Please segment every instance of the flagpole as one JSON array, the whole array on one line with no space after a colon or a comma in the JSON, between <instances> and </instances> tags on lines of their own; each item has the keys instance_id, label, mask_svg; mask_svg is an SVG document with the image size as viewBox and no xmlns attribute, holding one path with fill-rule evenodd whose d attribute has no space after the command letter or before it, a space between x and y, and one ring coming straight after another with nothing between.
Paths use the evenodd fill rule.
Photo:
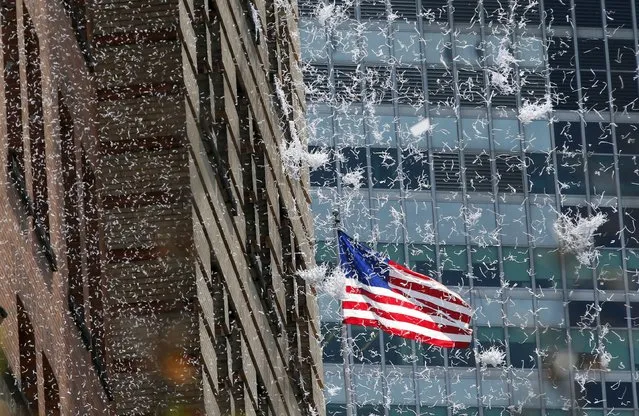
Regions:
<instances>
[{"instance_id":1,"label":"flagpole","mask_svg":"<svg viewBox=\"0 0 639 416\"><path fill-rule=\"evenodd\" d=\"M348 329L346 324L342 323L341 330L342 351L344 362L344 381L345 389L346 411L347 416L354 416L354 404L352 398L352 392L353 388L352 384L350 360L352 350L349 345L348 338ZM334 223L334 227L337 247L338 261L338 265L340 260L339 237L338 231L341 227L341 221L338 209L333 211Z\"/></svg>"}]
</instances>

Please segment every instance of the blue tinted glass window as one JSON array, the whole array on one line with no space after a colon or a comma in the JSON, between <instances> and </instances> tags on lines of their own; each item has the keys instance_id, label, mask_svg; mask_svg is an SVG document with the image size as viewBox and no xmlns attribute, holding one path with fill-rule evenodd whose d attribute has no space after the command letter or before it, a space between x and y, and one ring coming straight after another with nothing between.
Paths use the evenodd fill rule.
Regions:
<instances>
[{"instance_id":1,"label":"blue tinted glass window","mask_svg":"<svg viewBox=\"0 0 639 416\"><path fill-rule=\"evenodd\" d=\"M441 246L442 281L445 285L452 286L468 286L469 282L468 273L468 266L467 251L465 246Z\"/></svg>"},{"instance_id":2,"label":"blue tinted glass window","mask_svg":"<svg viewBox=\"0 0 639 416\"><path fill-rule=\"evenodd\" d=\"M600 316L600 321L602 325L608 325L611 327L621 327L625 328L627 326L626 315L626 307L624 302L604 302L599 304L601 309L599 316Z\"/></svg>"},{"instance_id":3,"label":"blue tinted glass window","mask_svg":"<svg viewBox=\"0 0 639 416\"><path fill-rule=\"evenodd\" d=\"M594 301L571 301L568 305L569 314L570 326L575 327L585 324L589 326L595 326L596 324L595 315L596 311L594 307Z\"/></svg>"},{"instance_id":4,"label":"blue tinted glass window","mask_svg":"<svg viewBox=\"0 0 639 416\"><path fill-rule=\"evenodd\" d=\"M542 153L528 153L526 156L527 169L530 193L547 194L552 194L555 192L554 177L552 166L552 160L548 154Z\"/></svg>"},{"instance_id":5,"label":"blue tinted glass window","mask_svg":"<svg viewBox=\"0 0 639 416\"><path fill-rule=\"evenodd\" d=\"M501 285L500 280L500 276L499 265L496 247L476 247L472 249L472 255L473 277L474 277L476 286L483 286L498 287Z\"/></svg>"},{"instance_id":6,"label":"blue tinted glass window","mask_svg":"<svg viewBox=\"0 0 639 416\"><path fill-rule=\"evenodd\" d=\"M561 287L561 264L558 249L542 248L534 248L534 256L535 278L537 287L542 288L546 288Z\"/></svg>"},{"instance_id":7,"label":"blue tinted glass window","mask_svg":"<svg viewBox=\"0 0 639 416\"><path fill-rule=\"evenodd\" d=\"M400 365L409 365L416 361L416 357L413 353L412 344L411 340L401 337L392 335L387 333L383 333L385 353L385 360L387 364Z\"/></svg>"},{"instance_id":8,"label":"blue tinted glass window","mask_svg":"<svg viewBox=\"0 0 639 416\"><path fill-rule=\"evenodd\" d=\"M616 129L615 127L617 140L618 152L622 154L639 154L639 125L635 124L618 123Z\"/></svg>"},{"instance_id":9,"label":"blue tinted glass window","mask_svg":"<svg viewBox=\"0 0 639 416\"><path fill-rule=\"evenodd\" d=\"M629 408L633 407L632 386L633 383L629 382L605 382L607 408Z\"/></svg>"},{"instance_id":10,"label":"blue tinted glass window","mask_svg":"<svg viewBox=\"0 0 639 416\"><path fill-rule=\"evenodd\" d=\"M381 148L371 148L371 168L373 188L394 189L399 188L399 183L397 175L398 165L398 160L397 149Z\"/></svg>"},{"instance_id":11,"label":"blue tinted glass window","mask_svg":"<svg viewBox=\"0 0 639 416\"><path fill-rule=\"evenodd\" d=\"M352 325L351 328L352 339L354 344L353 349L353 358L355 363L377 363L381 362L380 343L378 329Z\"/></svg>"},{"instance_id":12,"label":"blue tinted glass window","mask_svg":"<svg viewBox=\"0 0 639 416\"><path fill-rule=\"evenodd\" d=\"M581 152L582 147L581 130L581 126L579 122L574 122L560 121L553 124L555 140L555 145L558 151Z\"/></svg>"},{"instance_id":13,"label":"blue tinted glass window","mask_svg":"<svg viewBox=\"0 0 639 416\"><path fill-rule=\"evenodd\" d=\"M502 252L504 272L504 279L508 281L513 285L520 287L532 287L531 277L529 271L528 250L512 247L503 247Z\"/></svg>"},{"instance_id":14,"label":"blue tinted glass window","mask_svg":"<svg viewBox=\"0 0 639 416\"><path fill-rule=\"evenodd\" d=\"M323 362L330 363L343 363L343 358L341 352L341 334L342 322L326 322L321 324L322 334Z\"/></svg>"},{"instance_id":15,"label":"blue tinted glass window","mask_svg":"<svg viewBox=\"0 0 639 416\"><path fill-rule=\"evenodd\" d=\"M338 404L330 403L326 405L326 412L327 416L347 416L347 406L344 404Z\"/></svg>"},{"instance_id":16,"label":"blue tinted glass window","mask_svg":"<svg viewBox=\"0 0 639 416\"><path fill-rule=\"evenodd\" d=\"M584 407L592 407L596 408L603 407L603 402L602 387L600 382L588 382L584 384L583 388L577 383L575 383L575 393L576 393L579 406Z\"/></svg>"},{"instance_id":17,"label":"blue tinted glass window","mask_svg":"<svg viewBox=\"0 0 639 416\"><path fill-rule=\"evenodd\" d=\"M587 151L597 153L613 153L613 139L610 124L606 123L585 123L585 132Z\"/></svg>"},{"instance_id":18,"label":"blue tinted glass window","mask_svg":"<svg viewBox=\"0 0 639 416\"><path fill-rule=\"evenodd\" d=\"M323 148L318 146L309 146L309 152L313 153L320 152L329 152L330 155L329 162L316 169L312 169L310 172L310 178L311 186L320 186L335 187L337 184L337 178L335 164L332 149Z\"/></svg>"},{"instance_id":19,"label":"blue tinted glass window","mask_svg":"<svg viewBox=\"0 0 639 416\"><path fill-rule=\"evenodd\" d=\"M511 365L518 368L536 368L537 366L536 340L534 330L515 328L509 328L509 348Z\"/></svg>"},{"instance_id":20,"label":"blue tinted glass window","mask_svg":"<svg viewBox=\"0 0 639 416\"><path fill-rule=\"evenodd\" d=\"M635 248L639 247L639 209L635 208L623 208L623 214L624 230L626 242L625 243L627 247Z\"/></svg>"},{"instance_id":21,"label":"blue tinted glass window","mask_svg":"<svg viewBox=\"0 0 639 416\"><path fill-rule=\"evenodd\" d=\"M618 158L619 168L620 182L621 194L624 196L639 196L639 161L636 157L630 156L621 156Z\"/></svg>"},{"instance_id":22,"label":"blue tinted glass window","mask_svg":"<svg viewBox=\"0 0 639 416\"><path fill-rule=\"evenodd\" d=\"M344 174L361 171L363 174L362 183L365 188L367 185L367 167L368 165L366 155L366 147L346 147L340 150L341 160L341 165L340 170L342 174Z\"/></svg>"},{"instance_id":23,"label":"blue tinted glass window","mask_svg":"<svg viewBox=\"0 0 639 416\"><path fill-rule=\"evenodd\" d=\"M557 165L558 185L561 193L567 195L585 195L586 189L583 156L580 154L569 154L557 153Z\"/></svg>"}]
</instances>

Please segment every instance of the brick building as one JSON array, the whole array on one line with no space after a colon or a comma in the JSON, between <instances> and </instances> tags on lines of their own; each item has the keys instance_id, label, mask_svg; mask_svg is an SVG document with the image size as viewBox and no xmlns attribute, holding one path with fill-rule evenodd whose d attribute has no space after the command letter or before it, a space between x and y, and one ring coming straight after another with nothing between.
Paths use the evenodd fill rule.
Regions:
<instances>
[{"instance_id":1,"label":"brick building","mask_svg":"<svg viewBox=\"0 0 639 416\"><path fill-rule=\"evenodd\" d=\"M71 1L7 0L2 3L2 116L0 120L0 163L7 167L0 183L0 260L0 304L8 314L0 326L0 411L12 414L94 414L149 415L198 414L297 415L323 411L321 358L317 341L317 312L314 297L294 272L313 262L307 174L297 181L285 176L278 149L281 142L292 138L287 126L303 121L304 93L292 80L298 80L299 45L294 39L296 6L291 3L210 1ZM281 84L288 108L275 98L275 84Z\"/></svg>"}]
</instances>

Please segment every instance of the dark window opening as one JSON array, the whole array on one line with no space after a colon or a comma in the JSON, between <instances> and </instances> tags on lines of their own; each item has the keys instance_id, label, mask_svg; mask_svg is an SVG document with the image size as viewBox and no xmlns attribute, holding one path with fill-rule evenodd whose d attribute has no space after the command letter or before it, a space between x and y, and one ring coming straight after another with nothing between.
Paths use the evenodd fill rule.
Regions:
<instances>
[{"instance_id":1,"label":"dark window opening","mask_svg":"<svg viewBox=\"0 0 639 416\"><path fill-rule=\"evenodd\" d=\"M605 382L607 408L633 408L632 385L633 383L629 382Z\"/></svg>"},{"instance_id":2,"label":"dark window opening","mask_svg":"<svg viewBox=\"0 0 639 416\"><path fill-rule=\"evenodd\" d=\"M490 262L486 261L486 262L481 261L479 262L473 262L473 275L475 279L475 286L497 287L501 286L499 265L496 261Z\"/></svg>"},{"instance_id":3,"label":"dark window opening","mask_svg":"<svg viewBox=\"0 0 639 416\"><path fill-rule=\"evenodd\" d=\"M636 69L636 59L633 40L615 39L608 38L608 51L611 70L614 71L620 70L633 71ZM624 1L628 4L628 0L621 0ZM610 0L606 2L610 2ZM608 10L609 14L610 10ZM628 16L630 16L629 12Z\"/></svg>"},{"instance_id":4,"label":"dark window opening","mask_svg":"<svg viewBox=\"0 0 639 416\"><path fill-rule=\"evenodd\" d=\"M639 125L635 124L617 123L615 130L617 141L618 152L621 154L639 154Z\"/></svg>"},{"instance_id":5,"label":"dark window opening","mask_svg":"<svg viewBox=\"0 0 639 416\"><path fill-rule=\"evenodd\" d=\"M336 404L330 403L326 405L326 415L329 416L347 416L347 408L345 404Z\"/></svg>"},{"instance_id":6,"label":"dark window opening","mask_svg":"<svg viewBox=\"0 0 639 416\"><path fill-rule=\"evenodd\" d=\"M576 22L579 27L602 27L603 25L601 13L602 8L599 0L578 0L575 4L575 10Z\"/></svg>"},{"instance_id":7,"label":"dark window opening","mask_svg":"<svg viewBox=\"0 0 639 416\"><path fill-rule=\"evenodd\" d=\"M489 155L485 154L476 155L472 154L464 154L464 158L466 171L466 184L468 192L492 192L493 186L491 164L491 160Z\"/></svg>"},{"instance_id":8,"label":"dark window opening","mask_svg":"<svg viewBox=\"0 0 639 416\"><path fill-rule=\"evenodd\" d=\"M605 10L606 14L605 17L608 30L614 30L620 28L632 29L633 25L632 18L632 11L630 2L634 0L606 0L605 5Z\"/></svg>"},{"instance_id":9,"label":"dark window opening","mask_svg":"<svg viewBox=\"0 0 639 416\"><path fill-rule=\"evenodd\" d=\"M639 208L623 208L623 219L625 242L626 247L633 248L639 248Z\"/></svg>"},{"instance_id":10,"label":"dark window opening","mask_svg":"<svg viewBox=\"0 0 639 416\"><path fill-rule=\"evenodd\" d=\"M588 326L592 327L596 326L596 321L595 317L596 313L593 301L572 301L568 304L569 316L569 322L571 327L577 327Z\"/></svg>"},{"instance_id":11,"label":"dark window opening","mask_svg":"<svg viewBox=\"0 0 639 416\"><path fill-rule=\"evenodd\" d=\"M415 362L417 357L413 354L411 340L406 338L384 333L384 337L385 359L387 364L400 365L406 365Z\"/></svg>"},{"instance_id":12,"label":"dark window opening","mask_svg":"<svg viewBox=\"0 0 639 416\"><path fill-rule=\"evenodd\" d=\"M586 109L605 110L609 109L608 85L606 72L594 72L590 70L581 70L582 99L583 105Z\"/></svg>"},{"instance_id":13,"label":"dark window opening","mask_svg":"<svg viewBox=\"0 0 639 416\"><path fill-rule=\"evenodd\" d=\"M433 167L435 179L435 186L437 191L458 191L462 189L461 178L461 167L458 154L456 153L451 154L447 153L437 153L433 155Z\"/></svg>"},{"instance_id":14,"label":"dark window opening","mask_svg":"<svg viewBox=\"0 0 639 416\"><path fill-rule=\"evenodd\" d=\"M396 68L397 90L398 102L405 104L418 104L424 101L424 92L422 74L421 70L417 68L405 67Z\"/></svg>"},{"instance_id":15,"label":"dark window opening","mask_svg":"<svg viewBox=\"0 0 639 416\"><path fill-rule=\"evenodd\" d=\"M353 358L354 362L359 364L364 363L380 363L381 361L379 330L372 328L364 327L355 325L351 325L351 332L353 344Z\"/></svg>"},{"instance_id":16,"label":"dark window opening","mask_svg":"<svg viewBox=\"0 0 639 416\"><path fill-rule=\"evenodd\" d=\"M586 382L583 387L577 383L575 383L575 392L577 396L577 400L580 407L592 407L599 408L603 407L603 402L602 387L600 382Z\"/></svg>"},{"instance_id":17,"label":"dark window opening","mask_svg":"<svg viewBox=\"0 0 639 416\"><path fill-rule=\"evenodd\" d=\"M523 192L524 186L522 167L520 156L506 155L496 155L495 162L497 174L498 186L498 191L506 193L519 193Z\"/></svg>"},{"instance_id":18,"label":"dark window opening","mask_svg":"<svg viewBox=\"0 0 639 416\"><path fill-rule=\"evenodd\" d=\"M537 363L536 342L535 335L529 331L524 330L517 328L511 328L509 331L509 347L511 366L518 368L537 368Z\"/></svg>"},{"instance_id":19,"label":"dark window opening","mask_svg":"<svg viewBox=\"0 0 639 416\"><path fill-rule=\"evenodd\" d=\"M368 404L366 405L358 405L357 407L356 416L384 415L384 406L382 405L376 405Z\"/></svg>"},{"instance_id":20,"label":"dark window opening","mask_svg":"<svg viewBox=\"0 0 639 416\"><path fill-rule=\"evenodd\" d=\"M42 98L42 84L40 64L40 49L38 37L33 23L26 9L23 7L24 27L24 36L26 59L28 128L30 141L33 211L33 223L36 235L52 271L57 271L57 264L50 240L48 191L45 146L44 121Z\"/></svg>"},{"instance_id":21,"label":"dark window opening","mask_svg":"<svg viewBox=\"0 0 639 416\"><path fill-rule=\"evenodd\" d=\"M585 134L587 150L588 152L601 153L613 153L613 140L611 128L609 123L585 123Z\"/></svg>"},{"instance_id":22,"label":"dark window opening","mask_svg":"<svg viewBox=\"0 0 639 416\"><path fill-rule=\"evenodd\" d=\"M321 324L322 340L323 362L328 363L343 363L344 361L342 355L342 343L341 341L342 337L341 332L342 326L342 322L326 322Z\"/></svg>"},{"instance_id":23,"label":"dark window opening","mask_svg":"<svg viewBox=\"0 0 639 416\"><path fill-rule=\"evenodd\" d=\"M579 51L579 59L581 70L606 70L606 60L605 47L603 39L589 39L579 38L577 43Z\"/></svg>"},{"instance_id":24,"label":"dark window opening","mask_svg":"<svg viewBox=\"0 0 639 416\"><path fill-rule=\"evenodd\" d=\"M634 156L619 156L618 161L619 166L620 188L621 194L625 196L639 196L639 160Z\"/></svg>"},{"instance_id":25,"label":"dark window opening","mask_svg":"<svg viewBox=\"0 0 639 416\"><path fill-rule=\"evenodd\" d=\"M342 175L349 174L356 176L358 172L362 172L361 181L363 186L367 188L368 182L368 175L367 166L368 166L365 147L345 147L339 150L341 163L340 171ZM347 185L352 186L352 183Z\"/></svg>"},{"instance_id":26,"label":"dark window opening","mask_svg":"<svg viewBox=\"0 0 639 416\"><path fill-rule=\"evenodd\" d=\"M479 19L479 9L478 2L473 0L456 0L453 4L453 17L456 22L470 22L474 19Z\"/></svg>"},{"instance_id":27,"label":"dark window opening","mask_svg":"<svg viewBox=\"0 0 639 416\"><path fill-rule=\"evenodd\" d=\"M621 302L605 302L600 304L601 309L600 314L600 319L601 325L609 325L612 327L619 327L624 328L627 326L626 317L626 307L625 303Z\"/></svg>"},{"instance_id":28,"label":"dark window opening","mask_svg":"<svg viewBox=\"0 0 639 416\"><path fill-rule=\"evenodd\" d=\"M426 16L430 19L431 17L434 21L441 22L448 22L448 4L447 0L430 0L427 2L422 3L422 14Z\"/></svg>"},{"instance_id":29,"label":"dark window opening","mask_svg":"<svg viewBox=\"0 0 639 416\"><path fill-rule=\"evenodd\" d=\"M529 186L529 192L537 194L551 194L555 193L554 175L552 165L552 160L549 160L550 155L543 153L530 153L526 155L527 161L527 171Z\"/></svg>"},{"instance_id":30,"label":"dark window opening","mask_svg":"<svg viewBox=\"0 0 639 416\"><path fill-rule=\"evenodd\" d=\"M430 169L429 156L427 151L416 150L412 149L406 149L402 151L402 167L404 188L412 190L421 190L430 189Z\"/></svg>"},{"instance_id":31,"label":"dark window opening","mask_svg":"<svg viewBox=\"0 0 639 416\"><path fill-rule=\"evenodd\" d=\"M61 414L60 409L60 402L59 387L53 370L46 356L42 352L43 374L44 393L45 413L46 416L58 416Z\"/></svg>"},{"instance_id":32,"label":"dark window opening","mask_svg":"<svg viewBox=\"0 0 639 416\"><path fill-rule=\"evenodd\" d=\"M556 70L550 72L550 79L551 85L554 89L555 87L556 95L553 100L553 104L556 109L560 109L575 110L579 109L579 103L578 105L579 98L577 90L577 79L574 71L560 71Z\"/></svg>"},{"instance_id":33,"label":"dark window opening","mask_svg":"<svg viewBox=\"0 0 639 416\"><path fill-rule=\"evenodd\" d=\"M598 195L615 196L617 192L616 187L614 163L614 157L605 155L593 155L588 157L588 169L591 193Z\"/></svg>"},{"instance_id":34,"label":"dark window opening","mask_svg":"<svg viewBox=\"0 0 639 416\"><path fill-rule=\"evenodd\" d=\"M398 189L400 184L398 178L398 152L396 148L371 148L371 165L372 183L374 188L389 189Z\"/></svg>"},{"instance_id":35,"label":"dark window opening","mask_svg":"<svg viewBox=\"0 0 639 416\"><path fill-rule=\"evenodd\" d=\"M581 122L574 122L560 121L553 123L553 127L555 139L555 144L558 151L575 152L581 152L582 148L581 126Z\"/></svg>"},{"instance_id":36,"label":"dark window opening","mask_svg":"<svg viewBox=\"0 0 639 416\"><path fill-rule=\"evenodd\" d=\"M475 367L476 364L474 351L469 348L463 349L459 349L453 348L448 350L449 365L453 367Z\"/></svg>"},{"instance_id":37,"label":"dark window opening","mask_svg":"<svg viewBox=\"0 0 639 416\"><path fill-rule=\"evenodd\" d=\"M415 343L418 362L419 364L423 364L427 366L444 366L444 350L441 348L426 344L417 342Z\"/></svg>"},{"instance_id":38,"label":"dark window opening","mask_svg":"<svg viewBox=\"0 0 639 416\"><path fill-rule=\"evenodd\" d=\"M17 298L18 344L20 348L20 354L19 359L21 387L32 411L38 414L38 394L37 371L36 354L35 333L28 314L20 297Z\"/></svg>"},{"instance_id":39,"label":"dark window opening","mask_svg":"<svg viewBox=\"0 0 639 416\"><path fill-rule=\"evenodd\" d=\"M611 85L612 93L615 109L618 111L637 111L639 108L639 91L634 72L630 73L624 73L612 71L611 76Z\"/></svg>"},{"instance_id":40,"label":"dark window opening","mask_svg":"<svg viewBox=\"0 0 639 416\"><path fill-rule=\"evenodd\" d=\"M571 8L569 0L544 0L545 16L545 20L547 25L552 24L556 26L570 26L570 22L572 21L571 14Z\"/></svg>"},{"instance_id":41,"label":"dark window opening","mask_svg":"<svg viewBox=\"0 0 639 416\"><path fill-rule=\"evenodd\" d=\"M558 184L562 194L569 195L585 195L586 189L583 156L580 154L575 155L571 154L557 154Z\"/></svg>"},{"instance_id":42,"label":"dark window opening","mask_svg":"<svg viewBox=\"0 0 639 416\"><path fill-rule=\"evenodd\" d=\"M310 182L311 186L330 187L337 187L337 175L334 158L334 151L330 148L319 146L309 146L309 152L313 153L320 152L328 152L329 156L329 162L318 168L310 170Z\"/></svg>"},{"instance_id":43,"label":"dark window opening","mask_svg":"<svg viewBox=\"0 0 639 416\"><path fill-rule=\"evenodd\" d=\"M555 37L550 40L548 47L548 56L550 67L553 69L564 69L569 70L575 67L575 56L573 38L565 38Z\"/></svg>"}]
</instances>

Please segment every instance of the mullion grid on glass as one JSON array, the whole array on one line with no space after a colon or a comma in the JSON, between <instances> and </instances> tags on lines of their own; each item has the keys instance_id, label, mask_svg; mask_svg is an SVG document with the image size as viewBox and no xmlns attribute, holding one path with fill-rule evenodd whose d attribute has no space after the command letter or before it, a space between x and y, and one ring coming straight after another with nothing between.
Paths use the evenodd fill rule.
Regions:
<instances>
[{"instance_id":1,"label":"mullion grid on glass","mask_svg":"<svg viewBox=\"0 0 639 416\"><path fill-rule=\"evenodd\" d=\"M436 256L436 260L438 268L440 267L441 261L441 256L439 248L439 243L437 242ZM565 287L565 264L562 263L562 274L564 275L562 279L564 290L568 290ZM617 155L615 150L615 168L618 169ZM429 158L432 158L431 153L432 155L432 145L429 145ZM587 169L583 169L586 171L584 175L585 179L589 180L587 172ZM533 256L529 255L530 260L531 258L531 267L535 267L532 263ZM624 241L622 248L623 250L622 252L625 254L625 243ZM557 178L556 169L554 174L555 178L555 183L557 183ZM589 193L590 193L590 185L588 184L586 188ZM634 360L634 352L631 352L632 358L630 359ZM625 265L626 261L625 259L625 255L622 257ZM582 142L585 138L585 136L583 133L582 136ZM557 161L553 160L555 166L557 166ZM528 219L530 214L527 212L526 214ZM621 198L621 194L618 189L618 194ZM427 90L423 93L428 94ZM583 126L581 126L582 130L582 134L583 132ZM529 249L529 254L531 254L530 251L532 248ZM608 90L609 96L610 94L610 90ZM431 189L431 193L435 192ZM578 54L575 55L577 55L576 59L578 59ZM533 282L535 279L535 277L533 277ZM617 189L619 185L620 184L617 184ZM425 77L428 74L424 74ZM624 224L621 221L620 224ZM627 287L625 290L628 291ZM587 197L590 199L590 196ZM615 133L613 132L613 134L617 134ZM464 182L465 184L465 181L461 181ZM617 176L619 176L618 173ZM556 205L559 206L559 204ZM622 240L624 240L623 237ZM535 285L535 283L532 284ZM633 6L634 8L634 3ZM634 20L634 15L633 18ZM619 181L618 179L617 182Z\"/></svg>"},{"instance_id":2,"label":"mullion grid on glass","mask_svg":"<svg viewBox=\"0 0 639 416\"><path fill-rule=\"evenodd\" d=\"M459 156L462 199L462 206L466 208L468 201L465 162L462 156L461 146L461 142L463 135L461 119L457 116L457 134L460 151L458 151ZM458 68L457 60L453 59L457 56L457 41L451 36L451 50L453 58L451 63L454 83L454 104L456 109L460 109L459 83ZM467 269L472 271L472 260L471 253L469 249L470 244L469 231L465 220L464 223L464 230L466 251ZM453 0L448 0L448 22L450 28L455 28L452 11L453 7ZM469 280L469 299L471 304L474 304L473 287L473 279ZM447 376L447 389L449 396L453 393L451 377ZM451 368L450 363L450 353L447 363L446 371L448 374ZM473 333L477 333L477 326L473 320L472 325ZM478 365L475 363L476 380L478 380ZM479 412L479 416L483 416L483 411L480 406ZM453 415L452 410L449 405L449 416ZM450 33L456 33L452 29Z\"/></svg>"},{"instance_id":3,"label":"mullion grid on glass","mask_svg":"<svg viewBox=\"0 0 639 416\"><path fill-rule=\"evenodd\" d=\"M561 288L565 327L562 332L566 338L570 327L570 323L568 309L568 296L566 263L560 258L560 278ZM556 149L556 141L554 128L550 128L553 124L549 124L549 132L551 141L550 145L552 149ZM536 285L536 273L534 261L534 245L532 241L532 234L531 232L530 244L533 251L531 265L533 272L534 279ZM555 190L559 190L558 172L556 168L553 171L553 178L555 185ZM560 207L561 201L561 195L555 191L555 207ZM575 394L573 383L569 383L569 393L571 400L574 400ZM542 24L542 35L546 45L548 37L546 26ZM552 152L553 167L559 166L556 152ZM571 365L568 371L570 381L574 379L574 369ZM566 346L568 356L572 357L572 347L569 341ZM538 362L540 373L540 378L544 367L540 356ZM541 348L541 341L538 329L536 332L537 345ZM525 189L529 192L530 181L526 180L526 185ZM546 385L542 382L540 386L543 394ZM546 408L547 404L545 400L542 400L542 409ZM533 202L529 202L526 207L530 210ZM572 409L573 416L578 416L575 409ZM530 227L531 216L527 220ZM545 62L549 62L548 56ZM528 196L526 200L530 201ZM543 7L543 0L541 0L542 4ZM537 321L536 325L540 324Z\"/></svg>"},{"instance_id":4,"label":"mullion grid on glass","mask_svg":"<svg viewBox=\"0 0 639 416\"><path fill-rule=\"evenodd\" d=\"M488 142L490 161L493 202L493 207L495 219L495 226L498 227L496 219L499 212L499 189L497 180L498 176L496 168L496 156L494 146L494 128L492 106L490 102L486 102L486 113L488 124ZM479 400L478 406L480 410L480 416L483 416L483 400L484 396L482 378L481 363L476 359L476 377ZM500 237L497 242L497 256L499 272L499 278L502 288L504 284L503 249ZM511 362L510 351L508 347L508 326L502 321L505 344L506 363L510 366ZM482 9L480 13L480 35L483 46L487 38L485 31L485 14ZM485 94L488 96L490 87L487 71L480 69L484 77ZM502 312L502 316L506 316L504 293L501 289L499 295ZM509 400L509 404L513 405L513 390L512 383L507 383ZM469 252L473 249L471 246ZM467 151L464 148L463 152Z\"/></svg>"},{"instance_id":5,"label":"mullion grid on glass","mask_svg":"<svg viewBox=\"0 0 639 416\"><path fill-rule=\"evenodd\" d=\"M616 139L615 110L614 106L612 88L608 88L608 92L610 119L610 133L612 141L612 148L614 164L614 173L618 212L620 248L618 250L621 256L623 272L624 277L627 273L627 267L625 243L625 231L623 213L623 195L621 191L618 144ZM632 334L632 325L630 319L626 319L626 334L625 338L628 339L627 345L630 361L630 366L634 369L635 361ZM604 35L605 54L607 71L608 85L612 86L612 77L608 37ZM628 297L629 289L627 278L623 278L624 301L626 314L629 314L629 309L630 305ZM602 393L606 408L610 408L608 401L606 385L607 375L604 375L602 385ZM633 403L632 407L637 406L638 402L637 391L633 382L631 392ZM600 321L598 327L599 336L602 337ZM605 10L605 1L601 0L602 10ZM602 24L605 28L605 16L602 16ZM599 277L597 274L596 278L598 281ZM635 2L632 0L633 7Z\"/></svg>"},{"instance_id":6,"label":"mullion grid on glass","mask_svg":"<svg viewBox=\"0 0 639 416\"><path fill-rule=\"evenodd\" d=\"M624 275L624 288L626 295L627 308L631 305L630 301L628 281L628 271L627 264L628 250L626 246L625 229L625 218L623 218L623 196L619 187L618 189L618 204L621 217L620 224L620 231L622 260L622 264ZM637 5L635 0L630 2L631 6L633 27L633 35L635 50L635 59L636 67L639 68L639 55L638 51L639 47L639 22L637 21L638 15ZM635 356L633 324L631 319L627 319L628 337L628 344L631 369L633 372L637 367L639 357ZM639 407L639 393L636 387L637 383L633 380L633 408ZM616 127L615 130L614 150L617 155L618 152L618 145ZM634 81L639 85L639 78ZM627 313L630 315L630 309L627 309ZM622 179L618 177L618 182Z\"/></svg>"},{"instance_id":7,"label":"mullion grid on glass","mask_svg":"<svg viewBox=\"0 0 639 416\"><path fill-rule=\"evenodd\" d=\"M530 203L524 204L528 239L528 257L532 291L537 293L537 281L536 277L534 244L532 235L532 231L530 222L531 218L531 212ZM520 155L522 162L522 172L524 180L524 185L523 189L525 201L531 201L529 189L530 183L528 179L526 156L527 138L521 121L519 127L520 136L524 138L520 143ZM538 296L532 296L533 312L534 338L536 349L541 347L539 314L538 316L539 307ZM540 394L544 394L545 385L544 382L544 368L541 354L537 354L536 359L537 374ZM547 37L546 26L542 23L540 24L541 30L541 36L543 45L547 45ZM543 395L539 403L542 414L546 414L547 403ZM550 92L549 75L544 76L546 92L547 96L550 96ZM554 148L550 126L550 120L546 125L551 141L550 147ZM521 90L516 91L516 98L518 103L522 103L522 97ZM552 155L553 166L557 166L557 160L556 153L552 151ZM520 74L517 70L515 77L519 85L521 85ZM554 181L556 185L557 182L557 169L553 169ZM549 60L544 52L544 62L547 69ZM555 204L559 204L559 196L555 192ZM510 342L507 336L507 350L510 350ZM541 14L543 3L539 5ZM559 189L555 184L555 190Z\"/></svg>"}]
</instances>

